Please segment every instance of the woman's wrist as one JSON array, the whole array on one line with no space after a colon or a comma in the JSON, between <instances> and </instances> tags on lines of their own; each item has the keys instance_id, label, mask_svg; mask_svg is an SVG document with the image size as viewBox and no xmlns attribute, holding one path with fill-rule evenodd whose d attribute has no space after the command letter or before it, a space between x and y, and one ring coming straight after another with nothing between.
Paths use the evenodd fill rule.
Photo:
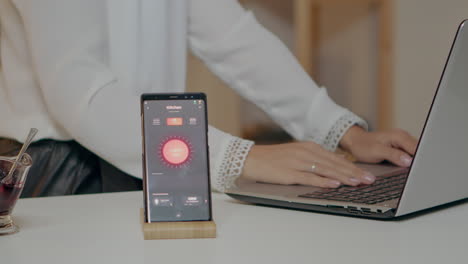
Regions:
<instances>
[{"instance_id":1,"label":"woman's wrist","mask_svg":"<svg viewBox=\"0 0 468 264\"><path fill-rule=\"evenodd\" d=\"M352 149L356 140L356 138L365 133L367 132L362 128L360 126L354 125L347 130L341 139L339 144L341 148L342 148L350 153Z\"/></svg>"}]
</instances>

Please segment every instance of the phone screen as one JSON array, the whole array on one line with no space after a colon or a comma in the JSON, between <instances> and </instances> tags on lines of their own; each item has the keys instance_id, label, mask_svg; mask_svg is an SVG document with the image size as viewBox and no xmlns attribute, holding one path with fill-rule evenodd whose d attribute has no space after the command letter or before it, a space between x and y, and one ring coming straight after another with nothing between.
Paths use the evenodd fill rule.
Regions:
<instances>
[{"instance_id":1,"label":"phone screen","mask_svg":"<svg viewBox=\"0 0 468 264\"><path fill-rule=\"evenodd\" d=\"M144 171L146 214L147 222L170 221L194 221L211 220L211 206L207 136L206 99L205 94L153 95L142 95L142 119L143 127Z\"/></svg>"}]
</instances>

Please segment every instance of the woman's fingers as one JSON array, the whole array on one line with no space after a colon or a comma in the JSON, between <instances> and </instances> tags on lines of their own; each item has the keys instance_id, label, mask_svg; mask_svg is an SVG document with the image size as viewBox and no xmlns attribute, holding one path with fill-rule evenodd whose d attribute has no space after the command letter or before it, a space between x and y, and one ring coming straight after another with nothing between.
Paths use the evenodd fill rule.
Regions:
<instances>
[{"instance_id":1,"label":"woman's fingers","mask_svg":"<svg viewBox=\"0 0 468 264\"><path fill-rule=\"evenodd\" d=\"M391 143L392 145L401 149L412 155L414 155L416 150L418 140L405 131L399 129L392 132L391 139Z\"/></svg>"},{"instance_id":2,"label":"woman's fingers","mask_svg":"<svg viewBox=\"0 0 468 264\"><path fill-rule=\"evenodd\" d=\"M323 177L313 173L311 173L297 171L297 172L293 173L291 177L292 183L293 184L307 185L325 188L336 188L340 186L341 185L340 181Z\"/></svg>"},{"instance_id":3,"label":"woman's fingers","mask_svg":"<svg viewBox=\"0 0 468 264\"><path fill-rule=\"evenodd\" d=\"M336 167L331 167L327 165L323 162L316 162L311 165L307 164L307 163L303 165L305 169L304 168L304 172L311 174L318 175L325 178L334 179L338 181L343 184L354 186L358 185L363 182L360 179L349 173L339 169L335 166Z\"/></svg>"},{"instance_id":4,"label":"woman's fingers","mask_svg":"<svg viewBox=\"0 0 468 264\"><path fill-rule=\"evenodd\" d=\"M354 186L360 184L360 183L369 184L373 183L375 180L375 176L370 173L363 170L359 168L354 164L348 160L334 153L328 151L320 147L320 149L312 147L309 151L310 151L308 156L302 160L311 166L315 163L318 170L317 173L322 176L336 179L340 181L345 184Z\"/></svg>"},{"instance_id":5,"label":"woman's fingers","mask_svg":"<svg viewBox=\"0 0 468 264\"><path fill-rule=\"evenodd\" d=\"M387 160L395 164L396 165L403 167L408 167L410 166L412 161L412 157L404 151L394 148L383 145L378 145L375 149L375 155L382 159L383 160Z\"/></svg>"}]
</instances>

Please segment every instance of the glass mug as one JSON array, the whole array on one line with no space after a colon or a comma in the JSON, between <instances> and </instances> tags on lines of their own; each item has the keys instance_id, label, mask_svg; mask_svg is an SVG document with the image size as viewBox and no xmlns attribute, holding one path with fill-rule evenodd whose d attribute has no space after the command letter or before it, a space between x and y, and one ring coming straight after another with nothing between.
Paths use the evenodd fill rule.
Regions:
<instances>
[{"instance_id":1,"label":"glass mug","mask_svg":"<svg viewBox=\"0 0 468 264\"><path fill-rule=\"evenodd\" d=\"M23 189L28 172L32 164L32 158L26 153L24 153L20 161L17 162L17 166L13 173L11 178L5 179L9 173L16 159L16 156L8 157L0 156L0 235L6 235L15 233L19 231L19 229L12 221L11 214L16 203Z\"/></svg>"}]
</instances>

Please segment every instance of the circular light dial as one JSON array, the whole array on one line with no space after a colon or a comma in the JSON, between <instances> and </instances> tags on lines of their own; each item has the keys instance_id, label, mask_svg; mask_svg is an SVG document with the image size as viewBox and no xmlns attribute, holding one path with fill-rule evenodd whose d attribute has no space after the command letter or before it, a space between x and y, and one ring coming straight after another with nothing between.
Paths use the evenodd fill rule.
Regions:
<instances>
[{"instance_id":1,"label":"circular light dial","mask_svg":"<svg viewBox=\"0 0 468 264\"><path fill-rule=\"evenodd\" d=\"M162 151L164 159L168 162L172 164L177 165L181 164L186 161L189 155L189 148L187 144L181 140L177 139L171 139L164 144L163 147Z\"/></svg>"},{"instance_id":2,"label":"circular light dial","mask_svg":"<svg viewBox=\"0 0 468 264\"><path fill-rule=\"evenodd\" d=\"M161 143L159 152L162 161L169 167L176 168L180 168L191 160L192 153L192 149L191 145L188 140L182 137L169 137Z\"/></svg>"}]
</instances>

